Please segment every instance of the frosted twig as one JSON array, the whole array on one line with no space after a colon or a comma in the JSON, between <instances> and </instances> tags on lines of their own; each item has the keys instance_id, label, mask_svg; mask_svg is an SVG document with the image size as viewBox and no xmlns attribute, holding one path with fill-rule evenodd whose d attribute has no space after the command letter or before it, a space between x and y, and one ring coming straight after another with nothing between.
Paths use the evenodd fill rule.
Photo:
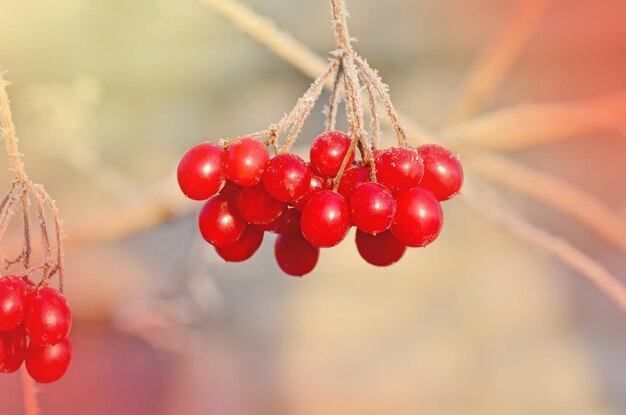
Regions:
<instances>
[{"instance_id":1,"label":"frosted twig","mask_svg":"<svg viewBox=\"0 0 626 415\"><path fill-rule=\"evenodd\" d=\"M451 124L463 121L470 118L482 109L487 102L496 92L518 58L544 12L550 0L520 0L520 4L509 21L505 23L503 31L496 36L491 44L478 58L467 73L460 93L454 105L448 120Z\"/></svg>"},{"instance_id":2,"label":"frosted twig","mask_svg":"<svg viewBox=\"0 0 626 415\"><path fill-rule=\"evenodd\" d=\"M369 103L370 107L371 127L372 145L374 150L378 149L379 147L380 136L381 132L380 127L380 121L377 109L376 94L374 90L374 86L370 78L363 75L363 72L360 72L361 79L365 85L367 93Z\"/></svg>"},{"instance_id":3,"label":"frosted twig","mask_svg":"<svg viewBox=\"0 0 626 415\"><path fill-rule=\"evenodd\" d=\"M326 127L326 131L334 130L336 126L337 113L339 104L340 96L340 85L343 78L343 66L341 63L337 69L337 70L334 82L331 91L327 116Z\"/></svg>"},{"instance_id":4,"label":"frosted twig","mask_svg":"<svg viewBox=\"0 0 626 415\"><path fill-rule=\"evenodd\" d=\"M576 220L626 253L626 221L608 208L600 201L590 194L575 187L556 177L519 164L505 158L492 154L482 152L469 154L464 159L465 164L489 181L498 184L543 203Z\"/></svg>"}]
</instances>

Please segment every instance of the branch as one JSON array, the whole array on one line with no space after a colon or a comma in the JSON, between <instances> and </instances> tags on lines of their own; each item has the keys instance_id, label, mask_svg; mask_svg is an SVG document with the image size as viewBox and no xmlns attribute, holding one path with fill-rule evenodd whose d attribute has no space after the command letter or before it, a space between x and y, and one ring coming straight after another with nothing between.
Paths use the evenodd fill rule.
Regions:
<instances>
[{"instance_id":1,"label":"branch","mask_svg":"<svg viewBox=\"0 0 626 415\"><path fill-rule=\"evenodd\" d=\"M519 150L583 136L591 136L599 132L614 130L623 130L626 123L626 91L620 93L572 102L558 102L535 104L524 104L496 111L463 123L445 128L441 134L448 140L494 150L509 151Z\"/></svg>"},{"instance_id":2,"label":"branch","mask_svg":"<svg viewBox=\"0 0 626 415\"><path fill-rule=\"evenodd\" d=\"M448 121L451 124L467 120L480 111L499 88L501 84L515 63L543 14L550 0L521 0L519 7L508 22L504 26L504 30L495 37L491 45L487 47L475 62L466 75L461 92L454 105Z\"/></svg>"},{"instance_id":3,"label":"branch","mask_svg":"<svg viewBox=\"0 0 626 415\"><path fill-rule=\"evenodd\" d=\"M463 160L476 172L481 175L489 181L513 190L547 205L576 220L610 243L626 252L626 221L616 212L608 208L599 200L590 194L568 183L557 177L524 166L502 157L481 152L480 154L472 154Z\"/></svg>"}]
</instances>

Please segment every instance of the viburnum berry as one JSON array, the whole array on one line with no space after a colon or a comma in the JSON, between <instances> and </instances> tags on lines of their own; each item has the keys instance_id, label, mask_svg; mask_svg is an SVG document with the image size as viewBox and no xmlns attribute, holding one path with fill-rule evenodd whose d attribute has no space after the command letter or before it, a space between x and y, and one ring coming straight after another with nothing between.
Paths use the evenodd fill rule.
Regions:
<instances>
[{"instance_id":1,"label":"viburnum berry","mask_svg":"<svg viewBox=\"0 0 626 415\"><path fill-rule=\"evenodd\" d=\"M292 154L281 154L272 158L267 165L263 177L263 183L268 193L278 200L284 202L292 202L303 196L308 191L311 178L310 170L304 160L296 155Z\"/></svg>"},{"instance_id":2,"label":"viburnum berry","mask_svg":"<svg viewBox=\"0 0 626 415\"><path fill-rule=\"evenodd\" d=\"M418 148L418 153L422 159L424 164L424 174L420 186L432 192L438 200L442 201L447 200L458 194L463 182L463 170L460 162L456 155L442 146L436 145L425 145Z\"/></svg>"},{"instance_id":3,"label":"viburnum berry","mask_svg":"<svg viewBox=\"0 0 626 415\"><path fill-rule=\"evenodd\" d=\"M220 188L224 183L225 173L224 163L225 159L225 151L221 146L209 143L204 143L191 148L182 158L178 166L177 177L179 185L183 193L188 197L194 200L205 200L217 193Z\"/></svg>"},{"instance_id":4,"label":"viburnum berry","mask_svg":"<svg viewBox=\"0 0 626 415\"><path fill-rule=\"evenodd\" d=\"M360 184L370 182L370 169L367 167L358 165L356 166L352 166L345 170L343 176L341 177L337 191L348 200L349 200L352 195L354 191Z\"/></svg>"},{"instance_id":5,"label":"viburnum berry","mask_svg":"<svg viewBox=\"0 0 626 415\"><path fill-rule=\"evenodd\" d=\"M275 245L275 257L278 265L286 274L299 277L309 273L315 268L319 258L319 248L312 246L303 236L299 231L289 233L280 235L276 238Z\"/></svg>"},{"instance_id":6,"label":"viburnum berry","mask_svg":"<svg viewBox=\"0 0 626 415\"><path fill-rule=\"evenodd\" d=\"M301 214L297 209L293 208L289 208L282 214L269 226L268 230L277 234L285 234L293 232L300 232L300 226Z\"/></svg>"},{"instance_id":7,"label":"viburnum berry","mask_svg":"<svg viewBox=\"0 0 626 415\"><path fill-rule=\"evenodd\" d=\"M269 224L278 218L287 207L286 203L277 200L268 193L262 183L255 186L243 188L237 197L236 202L236 206L242 218L246 220L249 224L265 225Z\"/></svg>"},{"instance_id":8,"label":"viburnum berry","mask_svg":"<svg viewBox=\"0 0 626 415\"><path fill-rule=\"evenodd\" d=\"M230 200L235 200L235 199L244 188L228 180L227 180L222 188L219 192L219 196L220 195Z\"/></svg>"},{"instance_id":9,"label":"viburnum berry","mask_svg":"<svg viewBox=\"0 0 626 415\"><path fill-rule=\"evenodd\" d=\"M395 238L390 230L374 235L357 230L355 239L358 251L362 258L370 264L382 267L392 265L401 259L406 250L406 246L400 242Z\"/></svg>"},{"instance_id":10,"label":"viburnum berry","mask_svg":"<svg viewBox=\"0 0 626 415\"><path fill-rule=\"evenodd\" d=\"M417 151L407 148L393 147L387 149L374 152L376 171L376 176L379 183L387 187L393 193L417 186L420 182L424 173L424 166Z\"/></svg>"},{"instance_id":11,"label":"viburnum berry","mask_svg":"<svg viewBox=\"0 0 626 415\"><path fill-rule=\"evenodd\" d=\"M327 131L316 138L313 142L310 149L310 160L313 170L318 174L324 177L330 178L334 178L339 171L342 163L351 146L351 137L340 131ZM350 165L354 159L354 152L352 152L347 165Z\"/></svg>"},{"instance_id":12,"label":"viburnum berry","mask_svg":"<svg viewBox=\"0 0 626 415\"><path fill-rule=\"evenodd\" d=\"M27 346L27 335L22 324L13 330L5 332L0 332L0 356L3 356L0 360L0 372L5 373L12 373L18 370L21 366L25 357Z\"/></svg>"},{"instance_id":13,"label":"viburnum berry","mask_svg":"<svg viewBox=\"0 0 626 415\"><path fill-rule=\"evenodd\" d=\"M345 237L351 225L348 203L343 196L338 193L328 190L315 193L302 212L301 223L302 234L313 246L320 247L331 247L340 243Z\"/></svg>"},{"instance_id":14,"label":"viburnum berry","mask_svg":"<svg viewBox=\"0 0 626 415\"><path fill-rule=\"evenodd\" d=\"M28 373L36 382L45 384L54 382L60 379L66 373L73 358L73 345L70 339L68 338L57 344L50 346L40 346L31 343L26 351L25 365Z\"/></svg>"},{"instance_id":15,"label":"viburnum berry","mask_svg":"<svg viewBox=\"0 0 626 415\"><path fill-rule=\"evenodd\" d=\"M27 310L24 325L32 344L44 346L56 344L66 339L70 331L72 324L71 310L65 297L58 291L50 287L39 287L29 294L27 304Z\"/></svg>"},{"instance_id":16,"label":"viburnum berry","mask_svg":"<svg viewBox=\"0 0 626 415\"><path fill-rule=\"evenodd\" d=\"M291 203L297 210L302 211L312 196L322 190L329 190L331 187L331 181L318 175L314 173L311 173L309 184L308 188L304 195L295 201Z\"/></svg>"},{"instance_id":17,"label":"viburnum berry","mask_svg":"<svg viewBox=\"0 0 626 415\"><path fill-rule=\"evenodd\" d=\"M264 231L254 226L247 226L243 233L237 241L230 245L223 247L217 247L215 248L218 255L228 262L241 262L251 258L261 245L264 235Z\"/></svg>"},{"instance_id":18,"label":"viburnum berry","mask_svg":"<svg viewBox=\"0 0 626 415\"><path fill-rule=\"evenodd\" d=\"M5 276L0 279L0 331L11 331L20 325L24 319L26 311L26 304L28 292L28 286L22 278L11 276Z\"/></svg>"},{"instance_id":19,"label":"viburnum berry","mask_svg":"<svg viewBox=\"0 0 626 415\"><path fill-rule=\"evenodd\" d=\"M351 197L349 202L351 219L355 226L362 231L371 234L376 234L388 230L394 217L396 209L396 204L394 198L387 188L380 184L371 182L361 184L356 188Z\"/></svg>"},{"instance_id":20,"label":"viburnum berry","mask_svg":"<svg viewBox=\"0 0 626 415\"><path fill-rule=\"evenodd\" d=\"M227 178L236 184L243 186L254 186L260 182L265 168L270 158L269 152L264 144L257 140L252 138L244 138L227 147L225 162Z\"/></svg>"},{"instance_id":21,"label":"viburnum berry","mask_svg":"<svg viewBox=\"0 0 626 415\"><path fill-rule=\"evenodd\" d=\"M396 201L397 208L395 217L391 227L391 230L395 238L402 243L410 247L423 247L435 240L439 234L443 223L443 213L440 204L431 192L419 187L414 188L403 191L397 194Z\"/></svg>"},{"instance_id":22,"label":"viburnum berry","mask_svg":"<svg viewBox=\"0 0 626 415\"><path fill-rule=\"evenodd\" d=\"M209 199L202 208L199 215L199 228L202 235L206 241L215 246L221 247L229 245L237 241L243 232L247 224L236 209L233 201L221 195L216 195Z\"/></svg>"}]
</instances>

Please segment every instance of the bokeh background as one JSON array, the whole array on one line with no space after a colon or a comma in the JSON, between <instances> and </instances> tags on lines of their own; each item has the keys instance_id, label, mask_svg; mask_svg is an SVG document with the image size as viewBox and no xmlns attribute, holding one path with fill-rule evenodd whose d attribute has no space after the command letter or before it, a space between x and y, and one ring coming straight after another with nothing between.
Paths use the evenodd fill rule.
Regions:
<instances>
[{"instance_id":1,"label":"bokeh background","mask_svg":"<svg viewBox=\"0 0 626 415\"><path fill-rule=\"evenodd\" d=\"M0 0L0 63L8 72L13 111L28 172L37 181L44 182L61 209L67 237L67 294L75 312L75 358L69 373L59 383L39 388L42 414L368 415L389 414L626 414L626 315L595 287L548 254L500 229L456 200L445 203L446 224L439 240L427 249L409 251L401 262L386 270L367 265L359 257L350 234L341 246L323 252L317 269L302 280L283 276L273 260L273 238L267 235L261 250L246 264L224 264L195 231L195 216L200 205L185 201L174 182L177 161L187 148L199 142L261 130L288 112L311 80L239 31L212 10L192 0L66 1ZM506 0L352 0L350 25L359 52L381 71L397 107L424 128L436 128L446 117L472 62L505 26L518 3ZM587 98L626 89L626 3L622 0L553 0L498 94L489 102L487 111L519 103ZM555 174L598 197L626 219L624 118L620 129L507 155L521 162ZM327 1L244 0L247 4L323 56L334 47ZM626 279L624 253L594 236L583 227L545 207L503 189L496 189L518 214L563 237ZM0 377L0 414L22 414L20 376L4 375ZM302 152L323 126L321 107L316 107L295 149ZM19 251L19 232L17 227L2 240L3 253ZM0 184L8 190L9 172L1 168Z\"/></svg>"}]
</instances>

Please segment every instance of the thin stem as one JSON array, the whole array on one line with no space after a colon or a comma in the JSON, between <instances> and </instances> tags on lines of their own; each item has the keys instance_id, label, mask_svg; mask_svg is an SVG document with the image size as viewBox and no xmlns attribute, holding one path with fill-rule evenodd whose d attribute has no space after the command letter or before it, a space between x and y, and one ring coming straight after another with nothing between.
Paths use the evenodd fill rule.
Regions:
<instances>
[{"instance_id":1,"label":"thin stem","mask_svg":"<svg viewBox=\"0 0 626 415\"><path fill-rule=\"evenodd\" d=\"M16 180L21 181L27 180L27 176L24 170L24 166L18 146L18 139L15 132L15 127L12 119L12 115L10 107L10 101L5 87L8 85L0 71L0 115L1 125L0 136L4 138L9 161L9 165L15 176Z\"/></svg>"},{"instance_id":2,"label":"thin stem","mask_svg":"<svg viewBox=\"0 0 626 415\"><path fill-rule=\"evenodd\" d=\"M333 84L329 101L328 114L327 113L326 131L334 130L336 126L337 114L339 104L340 96L340 85L343 78L343 64L340 63L339 67L337 69L336 75Z\"/></svg>"},{"instance_id":3,"label":"thin stem","mask_svg":"<svg viewBox=\"0 0 626 415\"><path fill-rule=\"evenodd\" d=\"M24 413L26 415L39 415L39 409L37 395L37 388L33 379L29 375L23 366L21 371L23 391Z\"/></svg>"},{"instance_id":4,"label":"thin stem","mask_svg":"<svg viewBox=\"0 0 626 415\"><path fill-rule=\"evenodd\" d=\"M380 131L380 121L377 109L376 96L374 89L374 85L372 84L371 80L360 71L359 74L364 83L366 87L370 108L371 126L372 145L374 150L379 149Z\"/></svg>"}]
</instances>

